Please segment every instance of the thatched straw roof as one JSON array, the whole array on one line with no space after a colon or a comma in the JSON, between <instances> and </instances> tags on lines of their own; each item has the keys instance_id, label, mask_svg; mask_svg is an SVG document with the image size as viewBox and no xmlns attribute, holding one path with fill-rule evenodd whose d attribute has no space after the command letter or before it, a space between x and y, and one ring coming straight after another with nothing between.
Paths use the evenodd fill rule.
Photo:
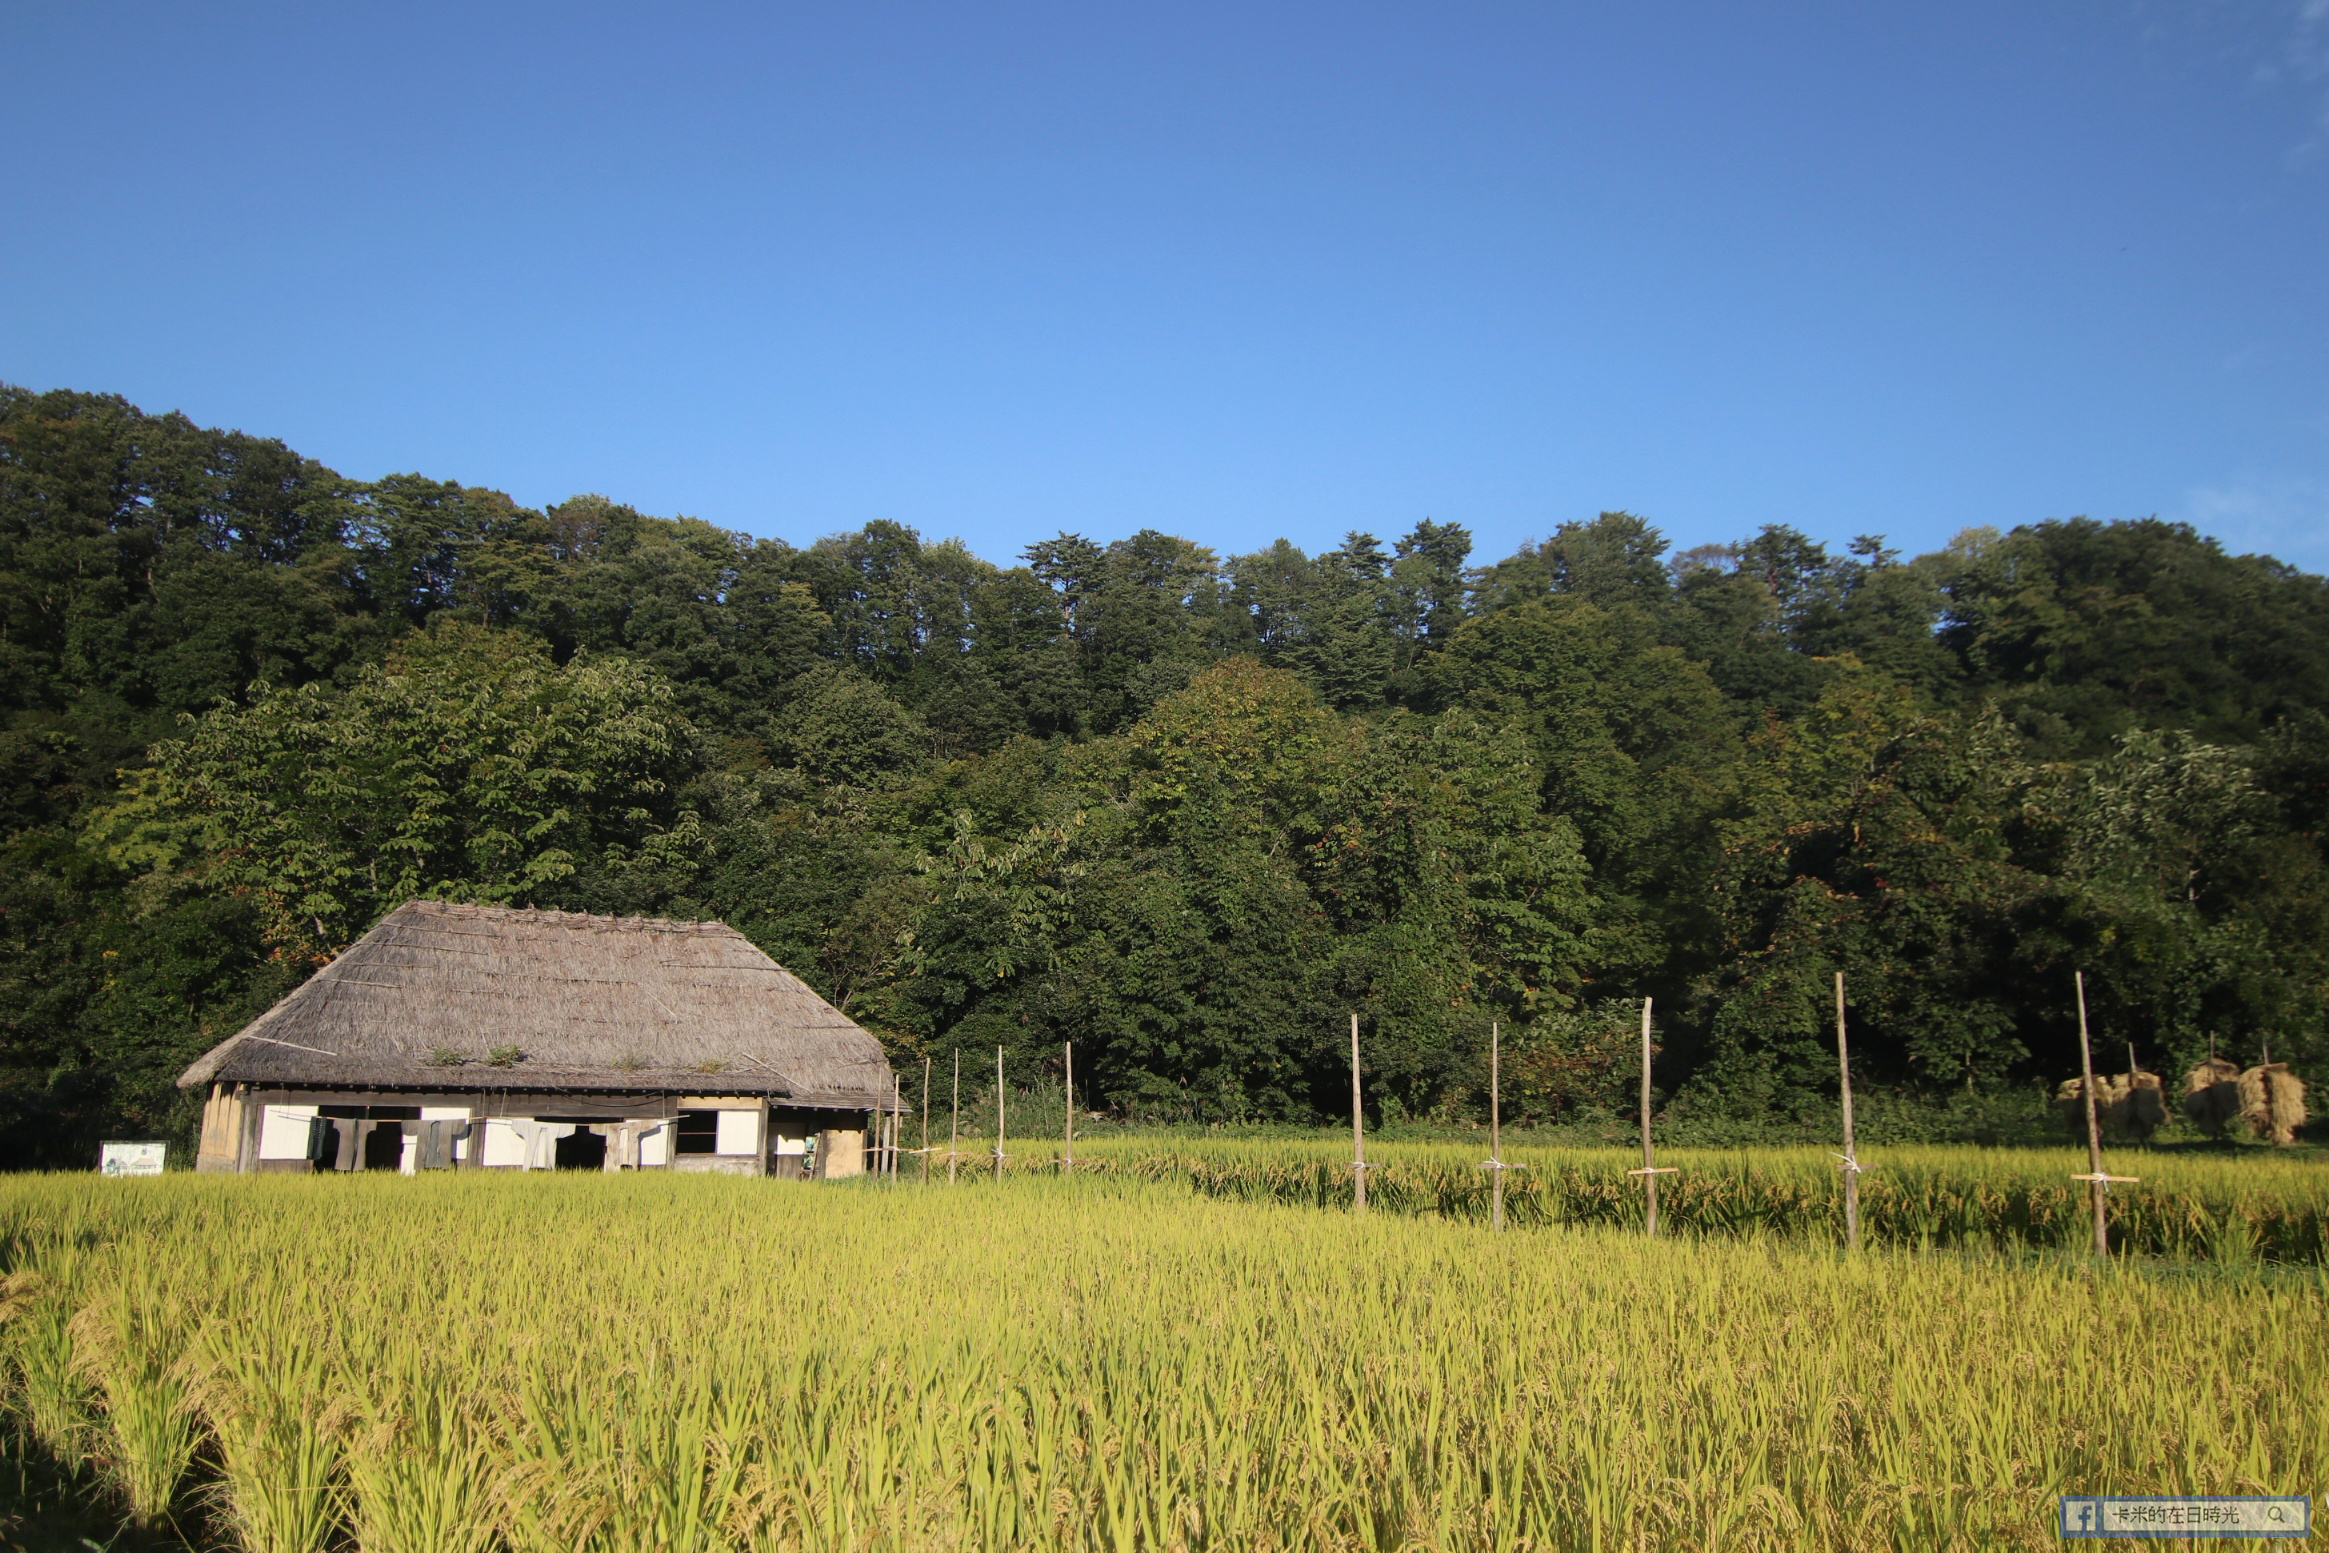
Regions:
<instances>
[{"instance_id":1,"label":"thatched straw roof","mask_svg":"<svg viewBox=\"0 0 2329 1553\"><path fill-rule=\"evenodd\" d=\"M183 1088L219 1081L314 1088L543 1089L768 1095L807 1105L867 1108L889 1091L891 1073L878 1041L726 925L414 901L401 906L263 1016L198 1060L178 1081Z\"/></svg>"}]
</instances>

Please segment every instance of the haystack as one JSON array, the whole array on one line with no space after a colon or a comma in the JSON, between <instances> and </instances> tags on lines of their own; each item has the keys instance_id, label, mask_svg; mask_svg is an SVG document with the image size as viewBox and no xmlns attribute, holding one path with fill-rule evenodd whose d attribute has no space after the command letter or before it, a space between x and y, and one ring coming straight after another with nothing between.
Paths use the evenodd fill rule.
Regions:
<instances>
[{"instance_id":1,"label":"haystack","mask_svg":"<svg viewBox=\"0 0 2329 1553\"><path fill-rule=\"evenodd\" d=\"M2119 1108L2121 1123L2128 1137L2139 1143L2147 1143L2169 1114L2160 1075L2139 1070L2123 1078Z\"/></svg>"},{"instance_id":2,"label":"haystack","mask_svg":"<svg viewBox=\"0 0 2329 1553\"><path fill-rule=\"evenodd\" d=\"M2096 1079L2095 1112L2098 1128L2105 1133L2114 1135L2122 1129L2128 1106L2127 1091L2124 1080L2107 1075L2098 1075ZM2072 1078L2064 1081L2057 1089L2055 1099L2073 1143L2084 1144L2087 1140L2087 1127L2082 1078Z\"/></svg>"},{"instance_id":3,"label":"haystack","mask_svg":"<svg viewBox=\"0 0 2329 1553\"><path fill-rule=\"evenodd\" d=\"M2130 1074L2096 1076L2096 1118L2099 1131L2108 1139L2147 1143L2167 1116L2162 1080L2155 1074L2139 1070ZM2073 1144L2085 1144L2087 1137L2082 1079L2066 1079L2056 1090L2055 1100Z\"/></svg>"},{"instance_id":4,"label":"haystack","mask_svg":"<svg viewBox=\"0 0 2329 1553\"><path fill-rule=\"evenodd\" d=\"M2273 1063L2256 1066L2238 1075L2237 1090L2240 1106L2239 1118L2253 1136L2270 1139L2276 1145L2286 1146L2294 1143L2296 1131L2307 1119L2303 1084L2284 1064Z\"/></svg>"},{"instance_id":5,"label":"haystack","mask_svg":"<svg viewBox=\"0 0 2329 1553\"><path fill-rule=\"evenodd\" d=\"M2239 1084L2240 1072L2236 1065L2218 1057L2212 1056L2188 1072L2184 1085L2182 1109L2187 1119L2211 1138L2223 1137L2226 1129L2239 1119L2243 1109Z\"/></svg>"}]
</instances>

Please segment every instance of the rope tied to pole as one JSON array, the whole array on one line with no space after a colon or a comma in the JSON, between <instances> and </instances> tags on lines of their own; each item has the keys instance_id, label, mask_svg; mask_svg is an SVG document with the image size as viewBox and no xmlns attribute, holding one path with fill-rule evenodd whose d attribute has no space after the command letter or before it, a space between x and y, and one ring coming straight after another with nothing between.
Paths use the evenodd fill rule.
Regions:
<instances>
[{"instance_id":1,"label":"rope tied to pole","mask_svg":"<svg viewBox=\"0 0 2329 1553\"><path fill-rule=\"evenodd\" d=\"M2091 1173L2071 1175L2070 1180L2092 1183L2100 1186L2106 1193L2110 1184L2117 1183L2129 1184L2137 1182L2142 1178L2112 1175L2099 1171Z\"/></svg>"}]
</instances>

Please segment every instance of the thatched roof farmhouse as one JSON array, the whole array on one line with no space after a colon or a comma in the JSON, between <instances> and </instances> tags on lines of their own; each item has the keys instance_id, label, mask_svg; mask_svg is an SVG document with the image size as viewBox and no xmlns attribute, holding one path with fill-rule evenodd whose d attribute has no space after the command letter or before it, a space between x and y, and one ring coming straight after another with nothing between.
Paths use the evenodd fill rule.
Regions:
<instances>
[{"instance_id":1,"label":"thatched roof farmhouse","mask_svg":"<svg viewBox=\"0 0 2329 1553\"><path fill-rule=\"evenodd\" d=\"M213 1171L586 1167L700 1170L832 1177L860 1172L869 1120L893 1094L893 1073L874 1038L728 926L415 901L398 908L281 1002L192 1065L178 1082L207 1091L198 1169Z\"/></svg>"}]
</instances>

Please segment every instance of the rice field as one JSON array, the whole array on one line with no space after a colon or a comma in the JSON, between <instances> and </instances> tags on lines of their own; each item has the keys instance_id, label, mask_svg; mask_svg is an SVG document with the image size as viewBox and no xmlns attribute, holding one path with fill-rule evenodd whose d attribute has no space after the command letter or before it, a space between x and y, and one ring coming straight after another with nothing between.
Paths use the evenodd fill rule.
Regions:
<instances>
[{"instance_id":1,"label":"rice field","mask_svg":"<svg viewBox=\"0 0 2329 1553\"><path fill-rule=\"evenodd\" d=\"M2110 1190L2113 1249L2131 1256L2224 1264L2329 1265L2329 1159L2314 1153L2237 1146L2220 1152L2112 1151L2110 1171L2138 1179ZM2092 1234L2088 1188L2070 1179L2088 1169L2083 1150L1863 1147L1859 1194L1864 1245L2016 1251L2087 1248ZM1842 1240L1841 1180L1835 1155L1812 1147L1749 1150L1659 1150L1659 1164L1679 1167L1660 1181L1661 1228L1690 1238L1780 1236L1816 1246ZM1352 1195L1348 1137L1249 1141L1130 1136L1078 1143L1079 1162L1149 1179L1180 1181L1214 1198L1347 1209ZM1627 1173L1640 1158L1611 1150L1507 1147L1506 1213L1509 1224L1642 1227L1643 1191ZM1483 1223L1489 1215L1484 1139L1472 1144L1368 1142L1370 1209ZM1030 1142L1024 1168L1049 1169Z\"/></svg>"},{"instance_id":2,"label":"rice field","mask_svg":"<svg viewBox=\"0 0 2329 1553\"><path fill-rule=\"evenodd\" d=\"M1200 1195L1119 1169L1079 1176L833 1185L661 1175L0 1180L7 1408L23 1454L35 1449L150 1545L230 1546L260 1553L547 1553L551 1550L1996 1548L2052 1545L2052 1499L2064 1491L2314 1491L2329 1465L2329 1280L2316 1271L2157 1277L2073 1260L1891 1250L1850 1258L1768 1237L1660 1240L1597 1224L1490 1235L1476 1224L1385 1212L1364 1218Z\"/></svg>"}]
</instances>

